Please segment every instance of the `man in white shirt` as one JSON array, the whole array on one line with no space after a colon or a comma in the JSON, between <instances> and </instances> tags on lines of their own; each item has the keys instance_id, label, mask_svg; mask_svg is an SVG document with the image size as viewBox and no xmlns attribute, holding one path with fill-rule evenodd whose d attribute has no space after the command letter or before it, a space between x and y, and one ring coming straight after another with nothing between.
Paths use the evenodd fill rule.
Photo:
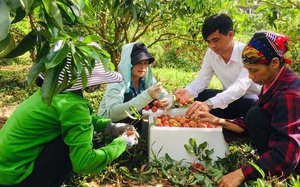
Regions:
<instances>
[{"instance_id":1,"label":"man in white shirt","mask_svg":"<svg viewBox=\"0 0 300 187\"><path fill-rule=\"evenodd\" d=\"M202 36L208 44L209 49L207 50L203 60L202 66L196 78L188 85L184 88L180 88L173 93L176 94L181 98L189 99L191 96L195 100L187 110L185 115L192 116L195 110L208 111L218 117L226 118L245 117L248 111L257 99L260 92L260 86L252 82L252 81L248 76L248 71L244 68L241 56L245 44L234 41L233 23L230 17L225 14L216 14L209 17L204 23L202 27ZM206 89L215 73L222 85L223 89L224 90Z\"/></svg>"}]
</instances>

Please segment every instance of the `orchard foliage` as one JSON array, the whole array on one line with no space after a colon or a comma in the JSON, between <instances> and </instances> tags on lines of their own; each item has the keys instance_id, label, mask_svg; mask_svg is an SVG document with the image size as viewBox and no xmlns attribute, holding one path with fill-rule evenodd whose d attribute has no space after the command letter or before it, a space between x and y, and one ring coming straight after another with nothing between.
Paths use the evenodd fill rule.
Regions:
<instances>
[{"instance_id":1,"label":"orchard foliage","mask_svg":"<svg viewBox=\"0 0 300 187\"><path fill-rule=\"evenodd\" d=\"M34 82L39 73L43 73L45 78L42 88L42 96L45 103L50 104L53 96L71 85L65 81L58 85L58 75L66 63L66 58L69 53L73 58L72 81L76 83L77 79L76 72L78 71L81 75L85 87L86 85L86 74L83 70L85 66L91 72L96 62L102 62L105 68L109 69L109 54L102 50L96 47L87 45L92 42L97 41L101 38L95 35L89 35L80 40L76 34L65 31L64 27L69 24L85 25L86 19L93 19L92 7L88 1L80 0L76 1L62 0L58 1L46 0L15 0L11 1L5 0L0 0L0 22L1 26L0 39L0 59L9 59L18 57L30 51L35 55L30 56L35 63L29 74L27 82L30 84ZM15 43L15 36L10 28L12 24L16 24L22 21L27 21L30 25L29 32L20 40L18 44Z\"/></svg>"},{"instance_id":2,"label":"orchard foliage","mask_svg":"<svg viewBox=\"0 0 300 187\"><path fill-rule=\"evenodd\" d=\"M269 30L283 34L290 37L289 46L288 58L293 61L291 66L295 72L300 73L300 44L299 40L300 24L300 19L299 21L300 13L300 1L296 0L262 0L257 2L257 7L254 11L253 17L255 15L257 15L255 19L259 21L255 24L251 18L252 24L248 23L250 27L256 25L255 27L259 26L259 30ZM248 1L251 3L248 3L244 0L239 2L240 5L245 7L254 6L256 1ZM263 26L261 20L264 20L265 24Z\"/></svg>"},{"instance_id":3,"label":"orchard foliage","mask_svg":"<svg viewBox=\"0 0 300 187\"><path fill-rule=\"evenodd\" d=\"M179 40L184 41L199 42L198 33L204 18L208 17L213 12L218 12L221 8L225 0L217 1L186 1L146 0L132 0L128 1L120 0L92 0L96 11L95 16L97 21L89 22L86 26L88 32L101 36L102 40L102 46L110 53L112 62L117 65L120 59L120 50L123 44L141 40L150 48L154 45L166 41L170 41Z\"/></svg>"}]
</instances>

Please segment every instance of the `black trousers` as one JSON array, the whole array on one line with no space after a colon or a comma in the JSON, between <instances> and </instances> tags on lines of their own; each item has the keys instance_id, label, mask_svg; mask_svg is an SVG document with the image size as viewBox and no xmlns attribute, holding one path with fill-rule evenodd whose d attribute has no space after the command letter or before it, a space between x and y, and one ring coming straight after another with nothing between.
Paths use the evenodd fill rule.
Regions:
<instances>
[{"instance_id":1,"label":"black trousers","mask_svg":"<svg viewBox=\"0 0 300 187\"><path fill-rule=\"evenodd\" d=\"M255 94L251 94L242 97L239 99L229 104L226 108L222 109L219 108L210 110L210 113L218 117L222 118L231 119L239 117L246 117L247 113L258 99L258 96ZM197 98L195 98L195 101L204 101L215 96L216 95L222 92L222 90L211 89L207 89L205 90L199 94ZM247 132L241 133L239 133L233 132L223 128L223 134L227 142L229 142L238 139L236 138L241 138L245 136Z\"/></svg>"},{"instance_id":2,"label":"black trousers","mask_svg":"<svg viewBox=\"0 0 300 187\"><path fill-rule=\"evenodd\" d=\"M261 155L265 152L266 152L268 148L268 144L271 134L275 132L275 131L271 126L271 117L266 114L262 108L263 107L256 106L252 108L251 108L247 114L246 119L246 125L247 123L246 129L249 135L249 136L258 152L259 155Z\"/></svg>"},{"instance_id":3,"label":"black trousers","mask_svg":"<svg viewBox=\"0 0 300 187\"><path fill-rule=\"evenodd\" d=\"M255 94L252 94L241 97L240 99L239 99L231 103L224 109L213 109L209 112L216 116L222 118L232 119L238 117L246 117L246 115L249 110L254 104L258 99L258 96ZM197 98L194 99L197 101L204 101L212 97L223 91L222 90L208 89L207 89L205 90L199 94Z\"/></svg>"},{"instance_id":4,"label":"black trousers","mask_svg":"<svg viewBox=\"0 0 300 187\"><path fill-rule=\"evenodd\" d=\"M275 132L275 130L271 125L271 117L261 108L263 107L256 106L252 108L251 108L247 114L246 119L246 125L247 123L246 129L250 138L253 143L255 148L256 148L259 155L261 155L265 152L266 152L268 148L268 144L271 134ZM300 165L299 162L293 172L296 176L300 174Z\"/></svg>"},{"instance_id":5,"label":"black trousers","mask_svg":"<svg viewBox=\"0 0 300 187\"><path fill-rule=\"evenodd\" d=\"M25 180L20 183L16 185L0 185L0 187L60 187L68 176L72 173L72 167L69 155L69 148L64 142L61 136L59 136L53 140L46 145L36 160L33 171Z\"/></svg>"}]
</instances>

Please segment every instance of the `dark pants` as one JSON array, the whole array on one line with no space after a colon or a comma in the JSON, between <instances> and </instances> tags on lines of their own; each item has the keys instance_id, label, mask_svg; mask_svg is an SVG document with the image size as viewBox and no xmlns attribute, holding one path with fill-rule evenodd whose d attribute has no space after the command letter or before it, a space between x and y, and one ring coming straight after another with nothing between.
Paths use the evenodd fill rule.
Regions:
<instances>
[{"instance_id":1,"label":"dark pants","mask_svg":"<svg viewBox=\"0 0 300 187\"><path fill-rule=\"evenodd\" d=\"M241 97L240 99L239 99L229 104L228 107L227 107L223 109L213 109L209 112L216 116L222 118L232 119L238 117L246 117L246 115L249 110L254 104L258 99L258 96L255 94L252 94ZM222 90L208 89L205 90L199 94L197 98L194 99L197 101L204 101L215 96L216 95L222 92Z\"/></svg>"},{"instance_id":2,"label":"dark pants","mask_svg":"<svg viewBox=\"0 0 300 187\"><path fill-rule=\"evenodd\" d=\"M244 96L237 100L229 104L226 108L222 109L219 108L210 110L210 113L216 116L221 118L232 119L239 117L246 117L247 113L254 104L258 99L258 96L255 94L250 94L252 95L248 95ZM195 98L195 101L204 101L215 96L216 95L222 92L222 90L208 89L205 90L199 94L197 98ZM242 133L237 133L223 128L223 134L227 142L230 142L237 139L242 137L245 136L246 132Z\"/></svg>"},{"instance_id":3,"label":"dark pants","mask_svg":"<svg viewBox=\"0 0 300 187\"><path fill-rule=\"evenodd\" d=\"M248 132L250 138L253 143L254 147L256 148L259 155L261 155L267 151L268 147L269 141L271 134L275 132L275 129L271 127L271 117L267 114L265 112L262 108L263 107L256 106L252 108L251 108L247 114L246 119L246 125L247 123L246 129ZM293 173L299 175L300 173L300 164L298 164L294 170Z\"/></svg>"},{"instance_id":4,"label":"dark pants","mask_svg":"<svg viewBox=\"0 0 300 187\"><path fill-rule=\"evenodd\" d=\"M69 148L64 142L61 136L59 136L53 140L46 145L36 160L33 171L25 180L20 183L16 185L7 185L7 186L12 187L60 187L68 176L69 176L72 171L72 167L69 155ZM4 187L5 185L0 185L0 187Z\"/></svg>"},{"instance_id":5,"label":"dark pants","mask_svg":"<svg viewBox=\"0 0 300 187\"><path fill-rule=\"evenodd\" d=\"M259 154L260 155L261 155L268 150L268 144L271 134L275 132L275 131L271 126L271 117L266 114L262 108L263 107L256 106L252 108L251 108L248 113L246 117L246 125L247 123L246 129L248 132L249 136L253 143Z\"/></svg>"}]
</instances>

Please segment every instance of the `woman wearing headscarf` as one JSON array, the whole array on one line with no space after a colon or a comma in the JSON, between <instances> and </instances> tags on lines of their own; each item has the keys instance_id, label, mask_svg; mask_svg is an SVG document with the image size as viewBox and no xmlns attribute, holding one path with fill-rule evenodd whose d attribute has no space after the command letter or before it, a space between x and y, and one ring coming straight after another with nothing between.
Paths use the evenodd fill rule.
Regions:
<instances>
[{"instance_id":1,"label":"woman wearing headscarf","mask_svg":"<svg viewBox=\"0 0 300 187\"><path fill-rule=\"evenodd\" d=\"M109 118L114 122L125 122L129 123L133 121L133 119L129 118L127 113L131 114L133 113L130 109L131 106L136 108L140 113L143 108L154 100L161 100L162 104L162 109L170 109L173 104L173 98L165 89L161 87L153 76L152 71L151 64L156 59L151 55L150 55L144 43L140 42L126 44L122 47L121 60L118 66L118 71L122 74L123 78L123 82L108 85L102 100L99 107L98 115ZM141 120L137 125L136 123L137 130L141 130Z\"/></svg>"},{"instance_id":2,"label":"woman wearing headscarf","mask_svg":"<svg viewBox=\"0 0 300 187\"><path fill-rule=\"evenodd\" d=\"M300 78L284 64L292 62L284 56L288 49L287 44L288 39L286 36L271 32L260 31L255 33L244 49L242 55L244 66L249 71L249 77L256 83L262 85L262 89L257 102L255 106L250 109L245 118L238 118L231 120L218 118L208 113L198 111L193 118L199 118L203 121L209 122L235 132L240 132L247 131L260 157L255 163L258 166L263 170L266 175L281 177L288 177L291 173L300 174L300 165L299 165L300 151ZM237 187L245 180L254 180L262 177L260 173L254 166L248 164L224 176L217 182L218 186L227 187ZM226 137L224 138L228 141L233 140Z\"/></svg>"},{"instance_id":3,"label":"woman wearing headscarf","mask_svg":"<svg viewBox=\"0 0 300 187\"><path fill-rule=\"evenodd\" d=\"M85 67L84 69L87 75L87 85L83 88L83 81L77 71L77 77L78 81L69 88L53 96L51 105L49 106L42 101L42 93L40 89L17 107L0 131L0 186L27 187L39 187L43 186L56 187L60 187L72 171L85 174L96 173L102 171L108 163L119 157L126 149L138 143L138 134L133 127L126 124L112 124L110 119L103 118L92 114L93 109L90 103L84 99L83 94L84 90L91 92L96 90L102 84L119 82L123 79L119 73L105 70L101 62L97 62L91 74ZM92 142L94 131L100 132L104 132L118 136L108 145L94 150ZM71 75L70 66L73 60L68 57L67 63L63 70L59 76L59 84L66 79L70 82ZM42 84L44 76L40 75L37 83ZM134 131L129 137L126 133L128 129ZM67 78L64 76L68 74Z\"/></svg>"}]
</instances>

